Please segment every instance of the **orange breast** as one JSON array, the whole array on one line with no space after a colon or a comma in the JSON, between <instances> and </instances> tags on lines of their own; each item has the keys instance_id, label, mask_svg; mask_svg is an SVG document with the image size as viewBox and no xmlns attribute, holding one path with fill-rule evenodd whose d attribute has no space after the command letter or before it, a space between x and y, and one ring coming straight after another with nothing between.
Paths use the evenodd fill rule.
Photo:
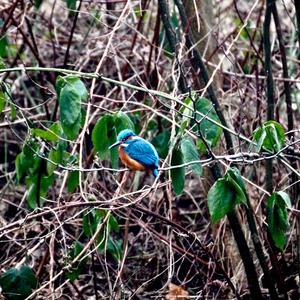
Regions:
<instances>
[{"instance_id":1,"label":"orange breast","mask_svg":"<svg viewBox=\"0 0 300 300\"><path fill-rule=\"evenodd\" d=\"M119 146L118 150L119 156L123 164L127 166L129 168L136 171L141 171L145 170L145 167L143 165L136 161L130 158L128 154L124 151L123 147Z\"/></svg>"}]
</instances>

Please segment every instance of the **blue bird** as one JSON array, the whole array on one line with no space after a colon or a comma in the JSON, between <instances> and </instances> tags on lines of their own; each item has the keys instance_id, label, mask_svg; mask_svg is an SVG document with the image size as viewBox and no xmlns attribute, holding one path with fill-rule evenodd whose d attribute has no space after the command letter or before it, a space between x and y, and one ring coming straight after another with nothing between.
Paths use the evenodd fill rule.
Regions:
<instances>
[{"instance_id":1,"label":"blue bird","mask_svg":"<svg viewBox=\"0 0 300 300\"><path fill-rule=\"evenodd\" d=\"M120 132L117 137L117 142L110 146L109 149L118 146L118 150L119 156L123 164L132 170L139 171L151 171L155 178L158 176L158 171L159 157L157 152L155 148L151 143L140 137L136 135L133 131L129 129L125 129Z\"/></svg>"}]
</instances>

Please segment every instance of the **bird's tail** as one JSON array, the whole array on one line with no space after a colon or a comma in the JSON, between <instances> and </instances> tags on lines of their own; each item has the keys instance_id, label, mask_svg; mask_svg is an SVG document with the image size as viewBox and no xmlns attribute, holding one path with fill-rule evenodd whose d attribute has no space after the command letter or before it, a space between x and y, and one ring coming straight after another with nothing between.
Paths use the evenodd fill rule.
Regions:
<instances>
[{"instance_id":1,"label":"bird's tail","mask_svg":"<svg viewBox=\"0 0 300 300\"><path fill-rule=\"evenodd\" d=\"M153 169L153 176L156 177L158 176L158 169Z\"/></svg>"}]
</instances>

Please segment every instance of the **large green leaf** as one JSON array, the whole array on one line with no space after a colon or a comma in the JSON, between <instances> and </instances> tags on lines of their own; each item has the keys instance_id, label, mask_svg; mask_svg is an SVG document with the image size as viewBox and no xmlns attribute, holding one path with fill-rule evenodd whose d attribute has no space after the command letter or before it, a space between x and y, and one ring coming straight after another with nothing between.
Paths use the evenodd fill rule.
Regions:
<instances>
[{"instance_id":1,"label":"large green leaf","mask_svg":"<svg viewBox=\"0 0 300 300\"><path fill-rule=\"evenodd\" d=\"M61 77L63 76L58 76L56 80L56 86L57 94L60 95L61 90L64 86L68 85L73 87L79 95L82 102L86 102L88 95L87 89L86 88L84 84L79 77L68 75L68 76Z\"/></svg>"},{"instance_id":2,"label":"large green leaf","mask_svg":"<svg viewBox=\"0 0 300 300\"><path fill-rule=\"evenodd\" d=\"M107 114L98 120L92 132L92 140L95 151L97 152L101 160L105 159L108 153L108 149L111 144L112 140L113 139L108 137L114 134L110 132L113 130L114 126L114 117L111 115ZM116 140L112 141L115 142Z\"/></svg>"},{"instance_id":3,"label":"large green leaf","mask_svg":"<svg viewBox=\"0 0 300 300\"><path fill-rule=\"evenodd\" d=\"M56 150L52 148L49 153L48 155L47 166L46 164L47 172L50 175L52 175L57 166L58 163L59 165L62 161L62 156L60 152L61 151Z\"/></svg>"},{"instance_id":4,"label":"large green leaf","mask_svg":"<svg viewBox=\"0 0 300 300\"><path fill-rule=\"evenodd\" d=\"M283 250L286 242L286 231L288 230L289 226L287 208L291 208L291 204L289 196L285 192L279 191L281 192L274 192L268 199L268 208L267 221L272 238L275 244L279 249Z\"/></svg>"},{"instance_id":5,"label":"large green leaf","mask_svg":"<svg viewBox=\"0 0 300 300\"><path fill-rule=\"evenodd\" d=\"M260 127L256 129L253 133L254 140L255 140L257 144L256 149L257 147L257 151L260 151L262 147L263 149L268 151L277 152L281 150L284 147L285 143L285 131L283 127L278 122L274 121L271 120L266 122Z\"/></svg>"},{"instance_id":6,"label":"large green leaf","mask_svg":"<svg viewBox=\"0 0 300 300\"><path fill-rule=\"evenodd\" d=\"M171 169L171 177L174 190L176 194L176 195L180 195L182 192L184 188L185 180L185 169L183 166ZM171 165L172 166L182 165L184 163L183 158L183 156L180 150L175 147L172 154Z\"/></svg>"},{"instance_id":7,"label":"large green leaf","mask_svg":"<svg viewBox=\"0 0 300 300\"><path fill-rule=\"evenodd\" d=\"M168 155L169 149L169 143L171 134L169 130L166 130L162 132L154 137L151 142L155 147L160 157L164 159Z\"/></svg>"},{"instance_id":8,"label":"large green leaf","mask_svg":"<svg viewBox=\"0 0 300 300\"><path fill-rule=\"evenodd\" d=\"M27 266L23 266L19 269L15 268L10 269L0 276L0 284L2 289L2 293L6 299L11 300L23 300L31 294L33 289L37 288L37 280L34 272Z\"/></svg>"},{"instance_id":9,"label":"large green leaf","mask_svg":"<svg viewBox=\"0 0 300 300\"><path fill-rule=\"evenodd\" d=\"M247 205L247 198L246 189L243 181L241 177L240 173L236 167L229 169L225 175L224 178L235 192L235 204L240 203L242 202Z\"/></svg>"},{"instance_id":10,"label":"large green leaf","mask_svg":"<svg viewBox=\"0 0 300 300\"><path fill-rule=\"evenodd\" d=\"M112 167L113 168L117 168L118 166L118 161L119 159L117 147L113 147L115 148L110 149L110 156ZM116 142L117 136L116 130L115 127L111 127L113 128L108 128L108 133L107 131L108 136L108 140L110 145L111 145Z\"/></svg>"},{"instance_id":11,"label":"large green leaf","mask_svg":"<svg viewBox=\"0 0 300 300\"><path fill-rule=\"evenodd\" d=\"M26 160L26 158L23 152L22 152L18 154L15 161L16 173L18 182L20 182L24 175L26 173L30 166L30 161Z\"/></svg>"},{"instance_id":12,"label":"large green leaf","mask_svg":"<svg viewBox=\"0 0 300 300\"><path fill-rule=\"evenodd\" d=\"M243 191L245 195L247 195L246 188L243 180L239 170L235 167L231 167L233 168L228 169L226 174L235 181L242 190Z\"/></svg>"},{"instance_id":13,"label":"large green leaf","mask_svg":"<svg viewBox=\"0 0 300 300\"><path fill-rule=\"evenodd\" d=\"M196 120L201 121L200 126L200 130L203 136L210 147L215 147L219 140L222 133L222 128L216 125L199 114L196 114ZM220 122L218 117L211 103L208 99L204 98L199 98L201 99L197 99L195 107L196 107L196 111L201 113L207 116L215 121ZM200 151L205 152L207 150L202 140L199 138L197 145ZM196 123L192 121L193 130L196 134L198 131L198 127Z\"/></svg>"},{"instance_id":14,"label":"large green leaf","mask_svg":"<svg viewBox=\"0 0 300 300\"><path fill-rule=\"evenodd\" d=\"M218 221L224 217L228 213L233 210L236 205L240 203L247 204L247 196L246 189L238 169L234 168L230 168L227 172L223 178L218 179L210 189L208 193L208 206L213 224Z\"/></svg>"},{"instance_id":15,"label":"large green leaf","mask_svg":"<svg viewBox=\"0 0 300 300\"><path fill-rule=\"evenodd\" d=\"M217 180L214 184L210 189L208 193L208 206L211 217L212 222L215 223L221 219L228 213L234 209L235 205L235 192L230 185L225 179L221 178L222 179Z\"/></svg>"},{"instance_id":16,"label":"large green leaf","mask_svg":"<svg viewBox=\"0 0 300 300\"><path fill-rule=\"evenodd\" d=\"M48 141L54 142L57 141L58 137L52 132L51 131L38 128L33 128L35 129L31 129L31 134L32 132L33 136L37 136L42 138Z\"/></svg>"},{"instance_id":17,"label":"large green leaf","mask_svg":"<svg viewBox=\"0 0 300 300\"><path fill-rule=\"evenodd\" d=\"M81 104L87 100L88 93L84 84L78 77L72 76L66 76L64 77L58 76L56 83L56 90L58 95L60 108L60 119L63 131L68 139L74 140L78 135L79 131L81 127L82 117L82 109Z\"/></svg>"},{"instance_id":18,"label":"large green leaf","mask_svg":"<svg viewBox=\"0 0 300 300\"><path fill-rule=\"evenodd\" d=\"M183 155L183 159L184 163L191 163L189 162L200 160L198 152L194 143L192 139L188 137L186 137L181 140L181 151ZM201 163L197 163L197 164L194 163L189 166L191 169L195 174L200 176L202 173L202 167Z\"/></svg>"},{"instance_id":19,"label":"large green leaf","mask_svg":"<svg viewBox=\"0 0 300 300\"><path fill-rule=\"evenodd\" d=\"M73 86L69 85L65 85L61 90L59 97L60 113L60 119L63 130L68 139L74 140L78 135L80 129L81 123L80 125L81 117L81 98L79 94Z\"/></svg>"},{"instance_id":20,"label":"large green leaf","mask_svg":"<svg viewBox=\"0 0 300 300\"><path fill-rule=\"evenodd\" d=\"M65 1L67 5L68 9L75 10L76 8L76 0L65 0Z\"/></svg>"},{"instance_id":21,"label":"large green leaf","mask_svg":"<svg viewBox=\"0 0 300 300\"><path fill-rule=\"evenodd\" d=\"M130 130L134 131L134 125L132 121L128 115L121 111L120 111L116 114L115 115L115 125L117 132L118 133L123 130L126 129L132 129Z\"/></svg>"},{"instance_id":22,"label":"large green leaf","mask_svg":"<svg viewBox=\"0 0 300 300\"><path fill-rule=\"evenodd\" d=\"M27 140L25 142L21 153L18 154L15 161L17 179L19 183L20 181L26 173L34 173L37 169L39 167L40 159L36 153L37 152L38 144L33 140Z\"/></svg>"},{"instance_id":23,"label":"large green leaf","mask_svg":"<svg viewBox=\"0 0 300 300\"><path fill-rule=\"evenodd\" d=\"M51 185L53 184L54 180L54 176L53 174L49 176L43 175L34 175L36 174L29 176L26 178L26 184L28 192L27 199L29 208L34 209L38 206L38 202L39 200L41 205L42 204L41 197L45 197L46 196ZM38 187L38 176L41 176L40 180L39 191L39 195L40 199L38 199L38 195L37 191Z\"/></svg>"},{"instance_id":24,"label":"large green leaf","mask_svg":"<svg viewBox=\"0 0 300 300\"><path fill-rule=\"evenodd\" d=\"M71 171L69 174L67 182L67 189L69 193L73 193L76 188L78 187L79 183L79 171L75 170L77 171Z\"/></svg>"}]
</instances>

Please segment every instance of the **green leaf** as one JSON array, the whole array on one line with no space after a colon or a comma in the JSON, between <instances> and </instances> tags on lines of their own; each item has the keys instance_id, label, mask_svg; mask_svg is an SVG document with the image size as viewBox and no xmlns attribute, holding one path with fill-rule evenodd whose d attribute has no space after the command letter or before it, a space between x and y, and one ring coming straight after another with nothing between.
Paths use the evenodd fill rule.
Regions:
<instances>
[{"instance_id":1,"label":"green leaf","mask_svg":"<svg viewBox=\"0 0 300 300\"><path fill-rule=\"evenodd\" d=\"M130 129L134 131L134 125L132 121L124 112L120 111L116 114L115 115L115 125L117 132L118 133L123 130L126 129Z\"/></svg>"},{"instance_id":2,"label":"green leaf","mask_svg":"<svg viewBox=\"0 0 300 300\"><path fill-rule=\"evenodd\" d=\"M103 117L98 120L92 132L92 140L94 148L98 154L101 160L105 159L108 152L108 149L111 144L111 139L113 138L109 138L110 135L113 136L113 133L110 132L113 130L114 124L114 119L112 115L104 115Z\"/></svg>"},{"instance_id":3,"label":"green leaf","mask_svg":"<svg viewBox=\"0 0 300 300\"><path fill-rule=\"evenodd\" d=\"M230 185L225 179L221 178L222 179L218 179L210 189L208 193L208 206L211 217L212 222L215 223L220 220L228 213L234 209L235 205L235 192L231 187Z\"/></svg>"},{"instance_id":4,"label":"green leaf","mask_svg":"<svg viewBox=\"0 0 300 300\"><path fill-rule=\"evenodd\" d=\"M11 115L12 120L15 120L17 116L17 111L15 106L11 101L10 105Z\"/></svg>"},{"instance_id":5,"label":"green leaf","mask_svg":"<svg viewBox=\"0 0 300 300\"><path fill-rule=\"evenodd\" d=\"M3 58L8 56L8 48L9 44L8 39L6 35L2 35L4 36L0 37L0 57L2 57Z\"/></svg>"},{"instance_id":6,"label":"green leaf","mask_svg":"<svg viewBox=\"0 0 300 300\"><path fill-rule=\"evenodd\" d=\"M119 232L120 229L119 226L117 219L111 214L109 217L109 218L108 222L110 230L117 232Z\"/></svg>"},{"instance_id":7,"label":"green leaf","mask_svg":"<svg viewBox=\"0 0 300 300\"><path fill-rule=\"evenodd\" d=\"M45 140L52 142L57 142L61 136L62 134L62 129L60 123L53 123L47 130L36 128L31 129L31 134L32 132L33 136L37 136Z\"/></svg>"},{"instance_id":8,"label":"green leaf","mask_svg":"<svg viewBox=\"0 0 300 300\"><path fill-rule=\"evenodd\" d=\"M160 157L164 159L168 155L169 147L169 143L171 134L169 130L166 130L162 132L154 137L151 142L155 147Z\"/></svg>"},{"instance_id":9,"label":"green leaf","mask_svg":"<svg viewBox=\"0 0 300 300\"><path fill-rule=\"evenodd\" d=\"M43 1L44 0L35 0L34 3L35 8L38 9L41 5Z\"/></svg>"},{"instance_id":10,"label":"green leaf","mask_svg":"<svg viewBox=\"0 0 300 300\"><path fill-rule=\"evenodd\" d=\"M122 249L123 251L122 243L123 245L122 240L118 240L114 239L110 236L108 238L107 245L107 249L109 253L113 256L115 260L120 261L122 257Z\"/></svg>"},{"instance_id":11,"label":"green leaf","mask_svg":"<svg viewBox=\"0 0 300 300\"><path fill-rule=\"evenodd\" d=\"M58 98L60 95L61 90L67 83L66 76L64 77L59 75L58 77L57 75L55 86L56 91Z\"/></svg>"},{"instance_id":12,"label":"green leaf","mask_svg":"<svg viewBox=\"0 0 300 300\"><path fill-rule=\"evenodd\" d=\"M47 167L47 172L49 175L53 174L53 173L57 166L57 164L61 163L61 154L58 150L52 149L51 149L48 156L47 164L46 169Z\"/></svg>"},{"instance_id":13,"label":"green leaf","mask_svg":"<svg viewBox=\"0 0 300 300\"><path fill-rule=\"evenodd\" d=\"M88 213L83 216L83 230L85 234L87 237L91 237L95 232L98 226L98 223L101 222L106 215L106 211L101 210L93 208L89 213Z\"/></svg>"},{"instance_id":14,"label":"green leaf","mask_svg":"<svg viewBox=\"0 0 300 300\"><path fill-rule=\"evenodd\" d=\"M76 8L76 0L65 0L66 4L67 4L67 8L73 10L77 9Z\"/></svg>"},{"instance_id":15,"label":"green leaf","mask_svg":"<svg viewBox=\"0 0 300 300\"><path fill-rule=\"evenodd\" d=\"M82 102L86 102L88 97L88 92L84 84L80 79L79 77L73 76L65 76L64 79L65 85L69 85L73 87L76 91L80 97L80 98Z\"/></svg>"},{"instance_id":16,"label":"green leaf","mask_svg":"<svg viewBox=\"0 0 300 300\"><path fill-rule=\"evenodd\" d=\"M61 115L61 121L62 125L66 124L68 125L72 125L78 121L78 117L80 116L81 112L81 107L80 103L81 99L79 94L78 93L75 89L75 88L70 85L67 85L62 88L59 99L60 103Z\"/></svg>"},{"instance_id":17,"label":"green leaf","mask_svg":"<svg viewBox=\"0 0 300 300\"><path fill-rule=\"evenodd\" d=\"M182 192L184 188L185 180L185 168L183 167L178 167L170 170L173 187L176 194L176 195L180 195ZM183 164L183 158L182 154L180 150L176 148L175 147L172 154L171 165L171 166L175 166Z\"/></svg>"},{"instance_id":18,"label":"green leaf","mask_svg":"<svg viewBox=\"0 0 300 300\"><path fill-rule=\"evenodd\" d=\"M2 57L0 55L0 70L3 69L7 68L7 67Z\"/></svg>"},{"instance_id":19,"label":"green leaf","mask_svg":"<svg viewBox=\"0 0 300 300\"><path fill-rule=\"evenodd\" d=\"M5 93L2 91L0 91L0 114L1 114L5 106L5 101L6 103L5 98Z\"/></svg>"},{"instance_id":20,"label":"green leaf","mask_svg":"<svg viewBox=\"0 0 300 300\"><path fill-rule=\"evenodd\" d=\"M27 140L25 142L21 153L17 155L15 162L16 172L18 182L20 182L23 177L25 174L34 173L38 167L40 162L40 160L36 153L38 146L38 144L33 140Z\"/></svg>"},{"instance_id":21,"label":"green leaf","mask_svg":"<svg viewBox=\"0 0 300 300\"><path fill-rule=\"evenodd\" d=\"M85 265L86 265L87 257L83 259L78 261L74 264L72 266L70 270L71 271L66 272L66 275L71 282L75 281L77 279L84 269ZM71 249L68 254L68 261L72 262L82 251L84 248L84 247L80 242L76 241L73 244Z\"/></svg>"},{"instance_id":22,"label":"green leaf","mask_svg":"<svg viewBox=\"0 0 300 300\"><path fill-rule=\"evenodd\" d=\"M181 113L180 115L182 116L181 121L181 131L184 132L184 131L188 126L190 123L192 119L193 118L191 118L193 114L194 106L192 99L189 97L187 97L184 101L184 105L180 108L179 112Z\"/></svg>"},{"instance_id":23,"label":"green leaf","mask_svg":"<svg viewBox=\"0 0 300 300\"><path fill-rule=\"evenodd\" d=\"M59 98L60 112L60 119L63 130L68 139L74 140L78 135L80 129L81 123L80 125L81 117L81 100L80 96L75 89L75 88L70 85L65 85L61 90Z\"/></svg>"},{"instance_id":24,"label":"green leaf","mask_svg":"<svg viewBox=\"0 0 300 300\"><path fill-rule=\"evenodd\" d=\"M122 253L122 241L114 239L111 232L119 232L119 225L117 219L111 214L108 219L108 221L102 228L97 236L98 248L99 251L108 251L116 260L120 260ZM83 229L84 233L87 237L91 237L96 231L98 227L99 223L102 223L107 214L107 211L96 209L92 209L89 213L85 214L83 218Z\"/></svg>"},{"instance_id":25,"label":"green leaf","mask_svg":"<svg viewBox=\"0 0 300 300\"><path fill-rule=\"evenodd\" d=\"M239 170L235 167L228 169L227 173L230 178L232 178L238 185L241 188L245 195L247 195L246 188L243 180Z\"/></svg>"},{"instance_id":26,"label":"green leaf","mask_svg":"<svg viewBox=\"0 0 300 300\"><path fill-rule=\"evenodd\" d=\"M196 114L196 120L201 121L200 126L200 130L203 136L210 147L215 147L219 140L222 133L222 128L216 125L210 121L198 114ZM205 115L218 122L220 122L218 117L211 103L208 99L204 98L198 98L195 105L197 113L198 111ZM201 139L198 139L197 145L200 151L204 153L206 152L206 148L204 144ZM198 131L198 127L196 123L192 121L193 130L196 134Z\"/></svg>"},{"instance_id":27,"label":"green leaf","mask_svg":"<svg viewBox=\"0 0 300 300\"><path fill-rule=\"evenodd\" d=\"M224 178L230 185L233 190L235 190L235 195L236 199L235 200L235 204L241 203L242 202L247 205L247 195L245 186L240 174L237 168L234 167L234 168L229 169L225 175Z\"/></svg>"},{"instance_id":28,"label":"green leaf","mask_svg":"<svg viewBox=\"0 0 300 300\"><path fill-rule=\"evenodd\" d=\"M74 171L70 172L68 177L67 184L67 189L69 193L73 193L78 186L79 184L79 171Z\"/></svg>"},{"instance_id":29,"label":"green leaf","mask_svg":"<svg viewBox=\"0 0 300 300\"><path fill-rule=\"evenodd\" d=\"M63 77L58 75L56 82L56 90L58 95L60 108L60 118L63 130L66 135L69 139L73 140L77 137L82 124L82 112L81 103L87 101L88 93L86 88L83 82L78 77L74 76L67 76Z\"/></svg>"},{"instance_id":30,"label":"green leaf","mask_svg":"<svg viewBox=\"0 0 300 300\"><path fill-rule=\"evenodd\" d=\"M112 168L116 168L118 167L118 163L119 159L117 147L113 147L115 148L110 149L110 156L112 167ZM108 140L110 145L111 145L116 142L117 136L117 135L115 127L114 127L107 131L108 136Z\"/></svg>"},{"instance_id":31,"label":"green leaf","mask_svg":"<svg viewBox=\"0 0 300 300\"><path fill-rule=\"evenodd\" d=\"M83 127L85 123L86 119L86 110L82 108L81 109L81 118L80 123L81 127Z\"/></svg>"},{"instance_id":32,"label":"green leaf","mask_svg":"<svg viewBox=\"0 0 300 300\"><path fill-rule=\"evenodd\" d=\"M268 208L267 221L272 238L275 244L279 249L283 250L286 243L286 233L289 227L287 207L291 207L291 202L289 196L285 192L279 191L281 192L274 192L268 199Z\"/></svg>"},{"instance_id":33,"label":"green leaf","mask_svg":"<svg viewBox=\"0 0 300 300\"><path fill-rule=\"evenodd\" d=\"M289 196L286 192L282 191L278 191L280 192L277 192L277 194L284 203L285 204L281 203L281 206L285 206L290 209L292 208L292 206L291 201Z\"/></svg>"},{"instance_id":34,"label":"green leaf","mask_svg":"<svg viewBox=\"0 0 300 300\"><path fill-rule=\"evenodd\" d=\"M33 136L37 136L43 138L45 140L53 142L56 142L58 139L57 135L56 135L49 130L40 129L38 128L33 128L35 129L31 129L31 134L32 132Z\"/></svg>"},{"instance_id":35,"label":"green leaf","mask_svg":"<svg viewBox=\"0 0 300 300\"><path fill-rule=\"evenodd\" d=\"M58 76L56 79L56 84L55 86L58 97L59 96L63 87L67 86L67 85L74 88L79 96L82 102L86 102L88 95L88 93L84 83L83 83L79 77L71 75L66 75L68 76Z\"/></svg>"},{"instance_id":36,"label":"green leaf","mask_svg":"<svg viewBox=\"0 0 300 300\"><path fill-rule=\"evenodd\" d=\"M183 155L183 159L184 163L191 163L189 162L200 160L199 155L196 148L194 143L192 139L188 137L186 137L181 140L181 151ZM191 169L195 174L200 176L202 173L202 167L201 163L196 163L198 164L192 164L189 166Z\"/></svg>"},{"instance_id":37,"label":"green leaf","mask_svg":"<svg viewBox=\"0 0 300 300\"><path fill-rule=\"evenodd\" d=\"M0 280L0 284L2 289L2 293L6 299L11 300L23 300L31 294L33 289L37 288L37 280L34 272L27 266L22 266L20 269L12 268L7 271L1 275Z\"/></svg>"},{"instance_id":38,"label":"green leaf","mask_svg":"<svg viewBox=\"0 0 300 300\"><path fill-rule=\"evenodd\" d=\"M284 147L285 143L285 131L283 127L278 122L270 120L272 121L270 121L265 122L262 126L262 127L257 128L253 133L254 140L257 142L257 151L260 151L262 147L263 149L268 151L277 152L281 150Z\"/></svg>"},{"instance_id":39,"label":"green leaf","mask_svg":"<svg viewBox=\"0 0 300 300\"><path fill-rule=\"evenodd\" d=\"M15 161L15 166L17 178L17 181L20 182L21 178L22 178L24 173L25 173L26 169L24 168L23 167L22 163L24 155L22 151L21 153L18 154Z\"/></svg>"},{"instance_id":40,"label":"green leaf","mask_svg":"<svg viewBox=\"0 0 300 300\"><path fill-rule=\"evenodd\" d=\"M213 223L215 223L224 217L228 213L233 210L236 205L240 203L243 203L247 205L247 194L245 186L239 171L236 167L229 169L223 178L218 179L215 183L210 189L208 193L208 207L210 212L211 218Z\"/></svg>"},{"instance_id":41,"label":"green leaf","mask_svg":"<svg viewBox=\"0 0 300 300\"><path fill-rule=\"evenodd\" d=\"M27 197L28 205L30 209L35 209L38 205L38 200L37 196L38 196L37 192L38 184L38 175L33 175L26 178L26 184L28 188L28 193ZM46 175L42 175L40 181L40 191L39 189L40 202L42 205L42 200L41 198L46 196L48 192L49 188L53 183L54 181L54 177L53 175L47 176Z\"/></svg>"}]
</instances>

